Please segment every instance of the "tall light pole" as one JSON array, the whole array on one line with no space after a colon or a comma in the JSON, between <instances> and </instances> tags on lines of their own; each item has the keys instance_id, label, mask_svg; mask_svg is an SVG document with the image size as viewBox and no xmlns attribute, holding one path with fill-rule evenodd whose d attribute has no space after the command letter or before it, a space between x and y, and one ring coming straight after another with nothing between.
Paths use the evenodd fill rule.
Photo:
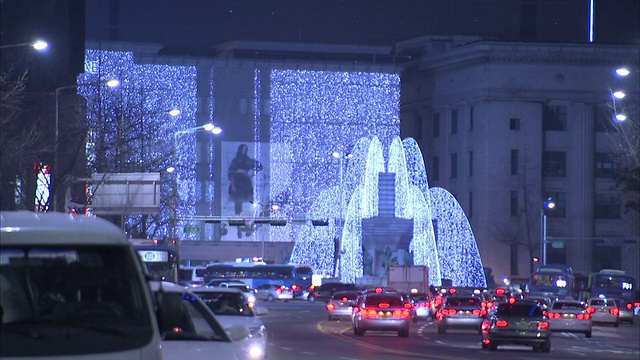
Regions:
<instances>
[{"instance_id":1,"label":"tall light pole","mask_svg":"<svg viewBox=\"0 0 640 360\"><path fill-rule=\"evenodd\" d=\"M60 93L65 90L89 86L95 86L104 84L111 88L116 87L120 84L119 80L113 79L89 83L83 83L59 87L55 89L55 134L54 151L53 172L59 180L60 176L60 173L58 157L59 147L59 134L60 100ZM58 190L56 185L56 190L53 194L53 211L57 211L57 196Z\"/></svg>"},{"instance_id":2,"label":"tall light pole","mask_svg":"<svg viewBox=\"0 0 640 360\"><path fill-rule=\"evenodd\" d=\"M550 198L544 202L543 207L541 207L541 214L542 232L541 253L542 265L546 265L547 251L546 247L547 241L547 218L546 211L547 209L551 210L551 209L555 208L555 202Z\"/></svg>"},{"instance_id":3,"label":"tall light pole","mask_svg":"<svg viewBox=\"0 0 640 360\"><path fill-rule=\"evenodd\" d=\"M337 270L338 258L341 258L342 248L342 242L343 222L344 214L343 216L344 200L344 161L349 159L355 156L351 153L346 153L335 151L332 154L333 157L339 159L339 185L340 189L339 202L340 200L339 208L338 229L339 233L337 245L337 250L336 259L334 259L334 271L333 276L335 277L337 274Z\"/></svg>"},{"instance_id":4,"label":"tall light pole","mask_svg":"<svg viewBox=\"0 0 640 360\"><path fill-rule=\"evenodd\" d=\"M169 224L169 236L172 241L174 241L179 255L180 242L176 235L177 217L177 209L179 197L178 198L177 179L177 174L172 180L171 187L172 191L171 196L170 219ZM203 125L177 131L174 132L173 141L173 148L172 152L175 158L177 150L179 136L189 133L195 132L199 130L204 130L210 132L215 135L218 135L222 133L222 129L211 123L208 123ZM165 170L171 174L177 169L173 164Z\"/></svg>"}]
</instances>

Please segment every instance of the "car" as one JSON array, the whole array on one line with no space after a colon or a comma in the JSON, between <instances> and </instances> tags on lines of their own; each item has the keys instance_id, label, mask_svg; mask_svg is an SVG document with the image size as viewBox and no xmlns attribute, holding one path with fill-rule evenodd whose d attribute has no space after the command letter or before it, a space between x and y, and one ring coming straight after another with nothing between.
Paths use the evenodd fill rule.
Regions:
<instances>
[{"instance_id":1,"label":"car","mask_svg":"<svg viewBox=\"0 0 640 360\"><path fill-rule=\"evenodd\" d=\"M162 339L162 346L165 360L190 358L190 360L211 359L212 354L221 359L251 360L248 351L233 341L239 341L249 336L249 330L243 326L234 326L225 330L208 306L195 294L188 288L174 283L153 281L150 285L155 295L158 308L157 313L157 319Z\"/></svg>"},{"instance_id":2,"label":"car","mask_svg":"<svg viewBox=\"0 0 640 360\"><path fill-rule=\"evenodd\" d=\"M444 300L443 305L435 314L439 334L445 334L448 328L467 329L481 331L481 325L485 317L488 313L487 309L483 307L483 300L476 296L447 296Z\"/></svg>"},{"instance_id":3,"label":"car","mask_svg":"<svg viewBox=\"0 0 640 360\"><path fill-rule=\"evenodd\" d=\"M633 325L634 321L634 303L625 301L622 299L615 299L619 307L619 323L627 322Z\"/></svg>"},{"instance_id":4,"label":"car","mask_svg":"<svg viewBox=\"0 0 640 360\"><path fill-rule=\"evenodd\" d=\"M311 302L320 301L328 302L334 292L341 291L357 291L358 289L356 285L352 283L326 283L315 287L307 296L307 300Z\"/></svg>"},{"instance_id":5,"label":"car","mask_svg":"<svg viewBox=\"0 0 640 360\"><path fill-rule=\"evenodd\" d=\"M237 280L212 280L207 283L206 287L234 288L240 290L248 301L251 303L255 303L257 290L251 288L245 283L241 281Z\"/></svg>"},{"instance_id":6,"label":"car","mask_svg":"<svg viewBox=\"0 0 640 360\"><path fill-rule=\"evenodd\" d=\"M338 291L340 292L335 292L329 300L326 305L327 313L328 320L331 321L335 319L342 319L344 318L351 319L352 312L353 306L361 292L355 291Z\"/></svg>"},{"instance_id":7,"label":"car","mask_svg":"<svg viewBox=\"0 0 640 360\"><path fill-rule=\"evenodd\" d=\"M592 333L592 316L587 311L586 303L581 301L569 300L560 300L552 303L548 310L547 316L549 321L551 330L555 332L558 331L576 333L584 333L587 338L591 337Z\"/></svg>"},{"instance_id":8,"label":"car","mask_svg":"<svg viewBox=\"0 0 640 360\"><path fill-rule=\"evenodd\" d=\"M612 299L602 298L591 298L588 302L587 310L592 317L592 322L596 324L607 324L612 325L615 327L619 327L619 316L620 310L616 301Z\"/></svg>"},{"instance_id":9,"label":"car","mask_svg":"<svg viewBox=\"0 0 640 360\"><path fill-rule=\"evenodd\" d=\"M354 334L356 336L363 336L365 332L370 330L381 331L394 331L401 337L408 337L409 335L412 312L412 305L407 297L400 293L390 292L374 293L363 294L354 305L352 318Z\"/></svg>"},{"instance_id":10,"label":"car","mask_svg":"<svg viewBox=\"0 0 640 360\"><path fill-rule=\"evenodd\" d=\"M256 298L259 300L266 300L270 302L277 300L281 300L285 302L293 299L293 290L281 284L264 284L257 287Z\"/></svg>"},{"instance_id":11,"label":"car","mask_svg":"<svg viewBox=\"0 0 640 360\"><path fill-rule=\"evenodd\" d=\"M543 310L541 306L534 302L528 301L517 301L513 303L506 302L498 304L495 310L483 321L481 326L482 332L482 349L497 350L498 346L506 344L512 344L532 346L534 351L539 350L543 352L550 352L551 348L551 335L550 324L547 317L543 314Z\"/></svg>"},{"instance_id":12,"label":"car","mask_svg":"<svg viewBox=\"0 0 640 360\"><path fill-rule=\"evenodd\" d=\"M246 351L250 356L252 360L266 359L268 334L267 329L262 321L259 317L268 314L268 310L262 306L258 306L253 303L248 301L241 290L231 287L227 288L221 287L200 287L191 290L203 300L212 311L222 326L228 331L234 326L243 326L249 329L249 336L241 341L235 341L244 347Z\"/></svg>"},{"instance_id":13,"label":"car","mask_svg":"<svg viewBox=\"0 0 640 360\"><path fill-rule=\"evenodd\" d=\"M181 285L193 287L202 286L204 285L204 274L206 270L206 266L180 266L178 272L178 276L179 284Z\"/></svg>"},{"instance_id":14,"label":"car","mask_svg":"<svg viewBox=\"0 0 640 360\"><path fill-rule=\"evenodd\" d=\"M413 314L412 318L414 323L420 320L429 320L433 319L435 312L433 299L431 295L427 293L412 293L409 295L413 308Z\"/></svg>"}]
</instances>

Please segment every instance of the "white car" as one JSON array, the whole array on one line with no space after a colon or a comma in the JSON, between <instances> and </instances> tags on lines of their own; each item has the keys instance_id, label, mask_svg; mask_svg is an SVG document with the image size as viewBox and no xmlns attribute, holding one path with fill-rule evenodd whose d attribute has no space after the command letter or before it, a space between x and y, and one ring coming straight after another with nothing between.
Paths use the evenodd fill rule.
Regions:
<instances>
[{"instance_id":1,"label":"white car","mask_svg":"<svg viewBox=\"0 0 640 360\"><path fill-rule=\"evenodd\" d=\"M165 282L152 282L151 286L157 300L158 308L158 314L157 318L162 338L162 346L165 360L177 359L202 360L215 358L224 359L251 360L245 349L233 341L248 336L248 329L236 326L230 329L224 329L208 306L196 295L187 288L173 283Z\"/></svg>"},{"instance_id":2,"label":"white car","mask_svg":"<svg viewBox=\"0 0 640 360\"><path fill-rule=\"evenodd\" d=\"M266 359L267 347L267 330L264 324L259 317L267 314L268 310L263 307L257 306L253 303L246 300L241 290L231 287L227 288L219 287L201 287L193 289L193 292L203 300L216 316L216 318L226 330L236 326L246 327L249 331L248 336L245 338L236 340L236 343L243 347L252 360Z\"/></svg>"},{"instance_id":3,"label":"white car","mask_svg":"<svg viewBox=\"0 0 640 360\"><path fill-rule=\"evenodd\" d=\"M619 316L620 310L615 300L604 298L591 298L589 301L587 311L591 314L593 323L599 323L610 324L615 327L619 327Z\"/></svg>"},{"instance_id":4,"label":"white car","mask_svg":"<svg viewBox=\"0 0 640 360\"><path fill-rule=\"evenodd\" d=\"M261 300L265 300L269 301L280 300L286 302L293 299L293 290L283 285L279 284L264 284L257 287L256 299Z\"/></svg>"},{"instance_id":5,"label":"white car","mask_svg":"<svg viewBox=\"0 0 640 360\"><path fill-rule=\"evenodd\" d=\"M592 315L587 312L587 307L585 303L581 301L568 300L564 301L560 300L552 303L548 311L547 315L551 331L557 331L577 333L584 333L586 337L591 337L592 333Z\"/></svg>"}]
</instances>

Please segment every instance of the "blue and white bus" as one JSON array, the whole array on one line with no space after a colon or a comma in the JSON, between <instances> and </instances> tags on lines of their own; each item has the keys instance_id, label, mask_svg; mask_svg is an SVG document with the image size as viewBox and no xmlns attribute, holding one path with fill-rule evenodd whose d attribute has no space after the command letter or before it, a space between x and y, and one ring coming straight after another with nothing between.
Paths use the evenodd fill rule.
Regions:
<instances>
[{"instance_id":1,"label":"blue and white bus","mask_svg":"<svg viewBox=\"0 0 640 360\"><path fill-rule=\"evenodd\" d=\"M573 270L569 267L565 265L558 265L548 264L541 266L531 274L525 288L525 296L541 296L549 298L553 301L559 299L571 298L576 298L575 284Z\"/></svg>"},{"instance_id":2,"label":"blue and white bus","mask_svg":"<svg viewBox=\"0 0 640 360\"><path fill-rule=\"evenodd\" d=\"M164 281L167 281L175 283L179 282L178 274L179 260L178 252L174 247L170 246L157 245L157 242L153 240L139 239L130 239L133 248L139 256L145 266L148 274L157 276Z\"/></svg>"},{"instance_id":3,"label":"blue and white bus","mask_svg":"<svg viewBox=\"0 0 640 360\"><path fill-rule=\"evenodd\" d=\"M264 284L281 284L294 290L294 296L301 296L303 292L308 290L312 284L312 276L313 272L311 267L307 266L291 264L267 264L263 262L231 262L229 263L219 263L209 264L205 272L205 283L218 279L240 280L244 282L251 288L256 288Z\"/></svg>"},{"instance_id":4,"label":"blue and white bus","mask_svg":"<svg viewBox=\"0 0 640 360\"><path fill-rule=\"evenodd\" d=\"M589 279L589 295L591 298L602 297L610 298L620 300L623 302L620 306L625 306L630 310L634 307L634 303L637 289L635 277L627 274L623 270L605 269L590 274Z\"/></svg>"}]
</instances>

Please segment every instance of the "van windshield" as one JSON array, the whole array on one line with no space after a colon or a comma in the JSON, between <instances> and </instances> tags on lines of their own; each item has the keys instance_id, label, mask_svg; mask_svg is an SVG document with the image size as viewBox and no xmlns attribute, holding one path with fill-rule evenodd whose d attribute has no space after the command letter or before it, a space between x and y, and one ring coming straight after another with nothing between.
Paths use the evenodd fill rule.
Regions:
<instances>
[{"instance_id":1,"label":"van windshield","mask_svg":"<svg viewBox=\"0 0 640 360\"><path fill-rule=\"evenodd\" d=\"M104 353L138 349L150 343L154 334L152 314L143 278L131 274L141 274L140 264L135 262L135 256L129 246L72 245L68 246L13 246L0 248L0 300L2 316L0 334L3 344L0 350L0 357L23 356L67 356L83 354Z\"/></svg>"}]
</instances>

